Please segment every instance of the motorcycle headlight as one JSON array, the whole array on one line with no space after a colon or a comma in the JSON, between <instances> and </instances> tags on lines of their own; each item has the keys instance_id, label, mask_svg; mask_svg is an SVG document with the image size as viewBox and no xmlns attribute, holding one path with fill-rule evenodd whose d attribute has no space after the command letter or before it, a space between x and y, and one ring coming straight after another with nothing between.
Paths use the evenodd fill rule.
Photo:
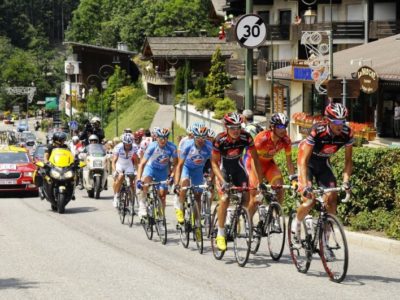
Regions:
<instances>
[{"instance_id":1,"label":"motorcycle headlight","mask_svg":"<svg viewBox=\"0 0 400 300\"><path fill-rule=\"evenodd\" d=\"M65 172L64 177L67 179L71 178L75 175L74 174L72 170L68 170L70 171Z\"/></svg>"},{"instance_id":2,"label":"motorcycle headlight","mask_svg":"<svg viewBox=\"0 0 400 300\"><path fill-rule=\"evenodd\" d=\"M26 177L33 177L33 172L23 172L23 176Z\"/></svg>"},{"instance_id":3,"label":"motorcycle headlight","mask_svg":"<svg viewBox=\"0 0 400 300\"><path fill-rule=\"evenodd\" d=\"M56 179L59 179L61 177L61 173L58 171L54 169L51 169L50 174L50 176Z\"/></svg>"}]
</instances>

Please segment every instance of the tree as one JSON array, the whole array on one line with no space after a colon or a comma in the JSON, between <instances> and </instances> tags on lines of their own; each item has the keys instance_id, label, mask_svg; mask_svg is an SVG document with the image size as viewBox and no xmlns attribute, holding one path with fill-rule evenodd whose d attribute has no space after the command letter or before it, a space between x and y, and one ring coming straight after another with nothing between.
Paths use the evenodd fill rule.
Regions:
<instances>
[{"instance_id":1,"label":"tree","mask_svg":"<svg viewBox=\"0 0 400 300\"><path fill-rule=\"evenodd\" d=\"M228 75L225 70L225 64L222 57L220 48L217 48L212 57L210 72L206 80L206 91L208 96L215 96L220 98L224 98L224 91L230 84L230 80Z\"/></svg>"}]
</instances>

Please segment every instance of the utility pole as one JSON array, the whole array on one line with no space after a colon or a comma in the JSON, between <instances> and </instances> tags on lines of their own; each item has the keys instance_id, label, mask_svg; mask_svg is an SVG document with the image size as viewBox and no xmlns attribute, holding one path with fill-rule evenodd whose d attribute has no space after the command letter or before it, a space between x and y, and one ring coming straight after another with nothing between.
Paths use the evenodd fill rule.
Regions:
<instances>
[{"instance_id":1,"label":"utility pole","mask_svg":"<svg viewBox=\"0 0 400 300\"><path fill-rule=\"evenodd\" d=\"M246 48L246 55L245 68L246 66L245 75L245 109L253 109L254 104L253 93L253 74L252 70L253 66L253 49ZM253 0L246 0L246 14L251 14L253 11Z\"/></svg>"}]
</instances>

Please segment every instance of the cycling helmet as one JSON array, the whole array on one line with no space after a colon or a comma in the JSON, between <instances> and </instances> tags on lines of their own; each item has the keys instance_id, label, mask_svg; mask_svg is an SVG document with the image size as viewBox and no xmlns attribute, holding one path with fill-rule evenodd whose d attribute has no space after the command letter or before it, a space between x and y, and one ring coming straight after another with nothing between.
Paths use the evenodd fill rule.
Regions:
<instances>
[{"instance_id":1,"label":"cycling helmet","mask_svg":"<svg viewBox=\"0 0 400 300\"><path fill-rule=\"evenodd\" d=\"M142 136L139 131L136 131L136 133L135 131L133 135L135 140L138 139L140 139Z\"/></svg>"},{"instance_id":2,"label":"cycling helmet","mask_svg":"<svg viewBox=\"0 0 400 300\"><path fill-rule=\"evenodd\" d=\"M72 139L73 142L78 142L79 141L79 137L77 136L73 136Z\"/></svg>"},{"instance_id":3,"label":"cycling helmet","mask_svg":"<svg viewBox=\"0 0 400 300\"><path fill-rule=\"evenodd\" d=\"M168 137L170 133L169 129L167 128L158 128L155 133L156 136L159 137L164 138L168 138Z\"/></svg>"},{"instance_id":4,"label":"cycling helmet","mask_svg":"<svg viewBox=\"0 0 400 300\"><path fill-rule=\"evenodd\" d=\"M125 128L124 131L124 133L132 133L132 129L130 128Z\"/></svg>"},{"instance_id":5,"label":"cycling helmet","mask_svg":"<svg viewBox=\"0 0 400 300\"><path fill-rule=\"evenodd\" d=\"M223 119L225 125L232 125L236 126L241 125L242 121L242 120L241 116L237 113L235 112L231 112L226 114Z\"/></svg>"},{"instance_id":6,"label":"cycling helmet","mask_svg":"<svg viewBox=\"0 0 400 300\"><path fill-rule=\"evenodd\" d=\"M151 135L157 135L157 131L161 129L160 127L155 127L153 128L151 133L153 134Z\"/></svg>"},{"instance_id":7,"label":"cycling helmet","mask_svg":"<svg viewBox=\"0 0 400 300\"><path fill-rule=\"evenodd\" d=\"M90 135L90 136L88 140L89 140L89 143L93 142L91 141L96 141L96 143L99 143L99 139L97 135L94 134Z\"/></svg>"},{"instance_id":8,"label":"cycling helmet","mask_svg":"<svg viewBox=\"0 0 400 300\"><path fill-rule=\"evenodd\" d=\"M52 139L54 143L61 145L64 143L67 137L66 133L61 131L59 131L54 133Z\"/></svg>"},{"instance_id":9,"label":"cycling helmet","mask_svg":"<svg viewBox=\"0 0 400 300\"><path fill-rule=\"evenodd\" d=\"M208 137L211 138L215 138L216 136L216 134L214 130L210 128L208 130Z\"/></svg>"},{"instance_id":10,"label":"cycling helmet","mask_svg":"<svg viewBox=\"0 0 400 300\"><path fill-rule=\"evenodd\" d=\"M101 121L99 117L94 117L91 119L91 123L93 124L98 122L99 124Z\"/></svg>"},{"instance_id":11,"label":"cycling helmet","mask_svg":"<svg viewBox=\"0 0 400 300\"><path fill-rule=\"evenodd\" d=\"M252 110L248 109L244 109L246 110L243 110L242 114L245 118L246 117L247 120L253 120L253 114Z\"/></svg>"},{"instance_id":12,"label":"cycling helmet","mask_svg":"<svg viewBox=\"0 0 400 300\"><path fill-rule=\"evenodd\" d=\"M186 130L187 135L188 134L191 134L192 132L192 125L189 125Z\"/></svg>"},{"instance_id":13,"label":"cycling helmet","mask_svg":"<svg viewBox=\"0 0 400 300\"><path fill-rule=\"evenodd\" d=\"M348 112L345 106L340 103L330 103L330 104L326 106L324 115L331 120L342 120L346 118L348 113Z\"/></svg>"},{"instance_id":14,"label":"cycling helmet","mask_svg":"<svg viewBox=\"0 0 400 300\"><path fill-rule=\"evenodd\" d=\"M123 144L133 144L133 137L131 133L125 133L121 136L121 140Z\"/></svg>"},{"instance_id":15,"label":"cycling helmet","mask_svg":"<svg viewBox=\"0 0 400 300\"><path fill-rule=\"evenodd\" d=\"M195 126L197 127L193 127L192 132L195 137L202 137L204 138L208 136L208 131L207 127L199 127Z\"/></svg>"},{"instance_id":16,"label":"cycling helmet","mask_svg":"<svg viewBox=\"0 0 400 300\"><path fill-rule=\"evenodd\" d=\"M285 114L281 113L275 113L271 116L270 125L276 126L274 125L281 125L288 126L289 122L289 120Z\"/></svg>"}]
</instances>

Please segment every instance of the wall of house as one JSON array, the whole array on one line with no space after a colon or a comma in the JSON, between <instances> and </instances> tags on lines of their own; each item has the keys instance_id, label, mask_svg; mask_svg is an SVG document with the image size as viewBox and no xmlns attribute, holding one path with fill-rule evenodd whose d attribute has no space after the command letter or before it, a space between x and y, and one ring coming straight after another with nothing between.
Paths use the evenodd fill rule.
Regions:
<instances>
[{"instance_id":1,"label":"wall of house","mask_svg":"<svg viewBox=\"0 0 400 300\"><path fill-rule=\"evenodd\" d=\"M289 117L291 121L290 124L290 137L293 141L300 140L302 137L300 133L299 134L299 130L298 126L293 123L292 117L294 113L299 112L303 112L303 83L301 82L291 81L290 84L290 101L291 99L290 115Z\"/></svg>"}]
</instances>

